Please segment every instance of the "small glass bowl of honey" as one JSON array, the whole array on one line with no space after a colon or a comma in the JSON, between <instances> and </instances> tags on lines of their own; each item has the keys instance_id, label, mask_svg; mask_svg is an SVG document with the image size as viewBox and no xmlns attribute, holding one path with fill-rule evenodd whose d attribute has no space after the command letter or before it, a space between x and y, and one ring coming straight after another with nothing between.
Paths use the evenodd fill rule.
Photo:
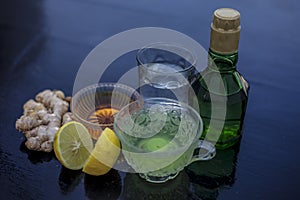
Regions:
<instances>
[{"instance_id":1,"label":"small glass bowl of honey","mask_svg":"<svg viewBox=\"0 0 300 200\"><path fill-rule=\"evenodd\" d=\"M97 140L98 138L106 127L113 129L114 117L117 112L122 108L128 104L135 101L142 101L141 95L134 89L126 85L118 83L100 83L91 85L80 90L73 96L71 104L71 110L75 117L75 120L83 124L88 129L90 134L93 139Z\"/></svg>"}]
</instances>

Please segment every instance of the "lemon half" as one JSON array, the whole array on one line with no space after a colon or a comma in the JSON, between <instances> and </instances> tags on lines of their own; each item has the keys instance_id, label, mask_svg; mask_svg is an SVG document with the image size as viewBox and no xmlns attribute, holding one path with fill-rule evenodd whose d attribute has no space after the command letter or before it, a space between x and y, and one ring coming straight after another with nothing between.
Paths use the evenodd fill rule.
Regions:
<instances>
[{"instance_id":1,"label":"lemon half","mask_svg":"<svg viewBox=\"0 0 300 200\"><path fill-rule=\"evenodd\" d=\"M69 169L76 170L82 169L88 158L93 148L93 142L89 133L85 126L78 122L72 121L63 125L58 131L55 136L54 141L54 151L57 158L61 163L64 166Z\"/></svg>"},{"instance_id":2,"label":"lemon half","mask_svg":"<svg viewBox=\"0 0 300 200\"><path fill-rule=\"evenodd\" d=\"M118 157L120 153L120 142L116 135L115 135L114 131L108 128L105 128L98 139L92 152L82 170L84 172L91 175L97 176L105 174L112 168L118 158Z\"/></svg>"}]
</instances>

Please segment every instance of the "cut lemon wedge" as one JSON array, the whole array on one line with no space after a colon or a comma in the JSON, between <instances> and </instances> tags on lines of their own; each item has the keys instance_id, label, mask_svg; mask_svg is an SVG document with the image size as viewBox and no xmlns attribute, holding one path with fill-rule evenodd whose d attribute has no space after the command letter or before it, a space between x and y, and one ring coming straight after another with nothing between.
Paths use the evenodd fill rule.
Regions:
<instances>
[{"instance_id":1,"label":"cut lemon wedge","mask_svg":"<svg viewBox=\"0 0 300 200\"><path fill-rule=\"evenodd\" d=\"M93 147L93 142L89 133L85 126L80 123L72 121L63 125L58 131L55 136L54 141L54 151L57 158L61 163L64 166L69 169L76 170L82 169L92 151Z\"/></svg>"},{"instance_id":2,"label":"cut lemon wedge","mask_svg":"<svg viewBox=\"0 0 300 200\"><path fill-rule=\"evenodd\" d=\"M97 176L105 174L110 171L110 170L113 166L118 158L118 157L120 153L120 142L116 135L115 135L114 131L108 128L105 128L98 139L92 152L83 168L83 172L84 172L91 175Z\"/></svg>"}]
</instances>

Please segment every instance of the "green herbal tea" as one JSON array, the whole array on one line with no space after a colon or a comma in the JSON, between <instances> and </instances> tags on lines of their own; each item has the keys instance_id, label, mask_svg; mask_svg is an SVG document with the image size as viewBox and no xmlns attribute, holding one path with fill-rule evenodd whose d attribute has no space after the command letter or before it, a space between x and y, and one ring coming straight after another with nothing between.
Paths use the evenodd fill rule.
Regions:
<instances>
[{"instance_id":1,"label":"green herbal tea","mask_svg":"<svg viewBox=\"0 0 300 200\"><path fill-rule=\"evenodd\" d=\"M122 127L121 133L126 138L124 143L122 143L123 152L129 164L137 171L141 172L150 171L149 176L166 176L170 174L175 174L188 164L193 154L194 149L197 144L200 133L200 128L198 123L187 113L177 108L159 105L159 106L134 112L121 120L120 128Z\"/></svg>"}]
</instances>

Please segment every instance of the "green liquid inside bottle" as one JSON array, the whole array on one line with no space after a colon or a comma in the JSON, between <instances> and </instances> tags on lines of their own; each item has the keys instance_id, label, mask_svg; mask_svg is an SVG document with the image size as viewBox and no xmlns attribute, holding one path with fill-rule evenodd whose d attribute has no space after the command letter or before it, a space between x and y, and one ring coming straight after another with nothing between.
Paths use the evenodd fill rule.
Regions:
<instances>
[{"instance_id":1,"label":"green liquid inside bottle","mask_svg":"<svg viewBox=\"0 0 300 200\"><path fill-rule=\"evenodd\" d=\"M201 137L215 142L217 135L220 131L213 125L217 123L224 124L216 144L216 148L221 149L225 149L232 146L238 142L241 137L243 122L247 104L249 85L239 72L236 69L236 65L238 58L238 54L236 53L224 55L214 52L210 48L209 53L209 66L202 72L198 76L197 81L193 83L193 87L194 91L197 95L200 113L204 123L204 131ZM214 107L214 117L212 117L212 107Z\"/></svg>"}]
</instances>

